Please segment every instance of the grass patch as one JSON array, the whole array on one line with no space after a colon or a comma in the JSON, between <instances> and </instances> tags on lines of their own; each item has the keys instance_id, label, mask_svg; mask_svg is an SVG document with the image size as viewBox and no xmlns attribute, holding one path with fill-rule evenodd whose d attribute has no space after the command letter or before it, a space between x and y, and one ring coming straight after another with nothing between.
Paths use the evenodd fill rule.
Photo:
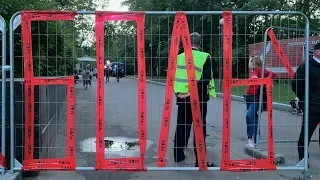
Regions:
<instances>
[{"instance_id":1,"label":"grass patch","mask_svg":"<svg viewBox=\"0 0 320 180\"><path fill-rule=\"evenodd\" d=\"M273 102L276 102L285 104L289 104L289 101L294 98L295 98L295 94L294 93L291 89L291 85L289 80L276 79L274 80L273 95ZM247 86L241 86L239 87L233 87L232 89L232 93L233 95L242 96L244 95L247 88ZM161 76L155 76L151 78L149 75L147 78L149 80L153 80L153 81L165 83L166 81L165 77ZM219 81L221 80L215 80L215 83L217 92L222 92L222 87L219 86L223 84ZM130 76L133 77L137 77L135 76Z\"/></svg>"}]
</instances>

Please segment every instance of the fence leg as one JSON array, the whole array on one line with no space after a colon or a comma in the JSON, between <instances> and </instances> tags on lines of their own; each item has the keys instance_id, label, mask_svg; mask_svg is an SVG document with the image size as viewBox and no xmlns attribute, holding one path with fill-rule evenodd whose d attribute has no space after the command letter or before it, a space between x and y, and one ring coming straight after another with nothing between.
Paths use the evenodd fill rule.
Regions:
<instances>
[{"instance_id":1,"label":"fence leg","mask_svg":"<svg viewBox=\"0 0 320 180\"><path fill-rule=\"evenodd\" d=\"M5 173L5 169L6 163L5 165L6 149L6 105L6 71L8 68L6 65L6 25L5 21L1 15L0 17L0 32L2 32L2 117L2 121L1 138L2 136L1 143L1 154L3 157L3 168L0 164L1 168L1 172L3 176ZM1 161L0 163L1 165Z\"/></svg>"},{"instance_id":2,"label":"fence leg","mask_svg":"<svg viewBox=\"0 0 320 180\"><path fill-rule=\"evenodd\" d=\"M305 66L305 109L304 116L305 114L304 139L304 160L305 158L304 167L304 179L307 180L309 176L310 177L309 173L308 160L308 145L309 145L308 141L309 127L308 129L309 123L309 38L310 40L309 35L310 28L309 21L307 17L305 17L306 21L305 34L306 39L305 42Z\"/></svg>"},{"instance_id":3,"label":"fence leg","mask_svg":"<svg viewBox=\"0 0 320 180\"><path fill-rule=\"evenodd\" d=\"M10 36L10 64L11 68L10 75L10 117L10 143L11 141L10 148L10 173L12 174L14 173L15 161L14 163L15 153L14 147L15 149L14 139L15 141L14 132L14 88L14 52L13 48L14 44L14 35L13 31L14 31L13 23L17 16L18 16L19 12L17 12L11 17L10 22L9 28Z\"/></svg>"}]
</instances>

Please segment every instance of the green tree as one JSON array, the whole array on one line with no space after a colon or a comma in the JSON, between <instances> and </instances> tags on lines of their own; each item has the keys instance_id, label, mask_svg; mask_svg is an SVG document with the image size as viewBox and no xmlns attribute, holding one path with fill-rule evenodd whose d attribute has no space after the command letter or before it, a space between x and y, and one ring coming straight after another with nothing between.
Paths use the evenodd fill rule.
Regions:
<instances>
[{"instance_id":1,"label":"green tree","mask_svg":"<svg viewBox=\"0 0 320 180\"><path fill-rule=\"evenodd\" d=\"M88 23L88 19L77 15L75 21L69 22L64 21L46 22L32 22L32 39L34 67L34 72L35 76L61 76L72 75L74 67L77 62L77 58L83 51L84 46L83 42L87 38L86 34L93 29L93 23ZM0 6L0 13L8 23L13 14L21 10L94 10L96 5L92 1L84 0L70 0L66 1L60 0L30 0L26 1L22 0L2 0L2 6ZM22 77L22 73L23 65L21 55L22 57L21 34L21 27L18 27L15 31L14 39L15 39L14 49L15 57L15 77ZM89 49L93 49L92 45L90 45Z\"/></svg>"},{"instance_id":2,"label":"green tree","mask_svg":"<svg viewBox=\"0 0 320 180\"><path fill-rule=\"evenodd\" d=\"M319 0L298 0L289 2L288 0L224 0L187 0L183 1L177 0L166 0L162 1L152 0L126 0L123 4L127 6L133 11L157 11L161 10L170 11L224 11L229 10L236 11L240 10L253 11L280 11L291 10L300 11L306 14L310 20L311 29L317 29L319 26L319 16L315 16L319 9L317 5ZM240 77L246 76L248 74L246 66L249 54L248 45L254 43L263 42L263 35L265 30L271 26L278 26L296 28L304 28L305 23L302 17L283 15L274 15L258 16L250 15L234 16L233 20L234 24L233 50L234 75ZM203 50L210 53L213 58L213 65L216 77L218 74L218 65L221 60L221 31L219 25L220 16L202 15L204 16L187 16L190 31L197 31L203 35ZM146 16L146 21L145 28L146 34L153 34L150 36L146 35L146 47L152 42L153 45L151 49L147 48L146 56L150 56L151 50L164 57L168 57L168 51L170 44L170 36L173 24L173 16L161 15L163 16ZM285 30L277 30L276 33L281 34L280 39L286 38L303 37L303 33ZM152 60L147 62L147 68L151 69L149 65L156 58L152 58ZM166 68L166 58L163 63L162 68ZM161 44L161 51L157 50L159 44ZM159 34L168 34L167 36L157 35Z\"/></svg>"}]
</instances>

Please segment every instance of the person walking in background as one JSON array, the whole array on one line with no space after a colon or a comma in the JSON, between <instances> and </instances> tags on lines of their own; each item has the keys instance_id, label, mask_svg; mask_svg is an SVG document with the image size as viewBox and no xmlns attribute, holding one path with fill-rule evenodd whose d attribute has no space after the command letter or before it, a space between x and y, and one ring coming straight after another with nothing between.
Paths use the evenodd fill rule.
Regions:
<instances>
[{"instance_id":1,"label":"person walking in background","mask_svg":"<svg viewBox=\"0 0 320 180\"><path fill-rule=\"evenodd\" d=\"M105 69L106 83L109 82L109 78L111 73L110 71L110 67L108 64Z\"/></svg>"},{"instance_id":2,"label":"person walking in background","mask_svg":"<svg viewBox=\"0 0 320 180\"><path fill-rule=\"evenodd\" d=\"M94 68L93 72L95 77L96 77L97 80L98 76L97 68Z\"/></svg>"},{"instance_id":3,"label":"person walking in background","mask_svg":"<svg viewBox=\"0 0 320 180\"><path fill-rule=\"evenodd\" d=\"M79 77L76 70L75 69L73 74L74 78L74 82L77 83L79 82Z\"/></svg>"},{"instance_id":4,"label":"person walking in background","mask_svg":"<svg viewBox=\"0 0 320 180\"><path fill-rule=\"evenodd\" d=\"M191 127L193 122L192 119L192 111L190 101L190 96L188 80L185 58L185 52L179 54L177 60L177 65L174 89L177 99L178 110L177 123L175 135L174 140L174 162L180 162L185 159L184 148L186 148L189 140ZM191 41L192 47L192 52L194 59L195 72L197 83L200 108L203 126L203 130L204 142L206 138L206 123L207 107L207 103L211 97L216 97L216 93L214 87L214 83L211 64L211 56L207 53L200 51L201 39L201 35L195 32L190 34ZM194 136L193 143L194 147L194 151L196 158L195 167L198 167L198 161L196 149L195 134ZM207 163L207 167L212 167L215 165ZM206 147L205 143L203 147Z\"/></svg>"},{"instance_id":5,"label":"person walking in background","mask_svg":"<svg viewBox=\"0 0 320 180\"><path fill-rule=\"evenodd\" d=\"M308 146L312 136L317 126L320 122L320 118L318 117L320 113L320 43L316 43L313 48L313 55L310 59L309 66L309 122L308 127L309 131L308 136ZM296 72L292 81L292 88L293 92L297 95L298 99L299 106L305 113L305 103L304 105L305 99L305 62L298 67ZM304 132L305 122L305 114L303 113L303 119L299 138L298 143L298 153L300 162L304 157L304 137L305 130Z\"/></svg>"},{"instance_id":6,"label":"person walking in background","mask_svg":"<svg viewBox=\"0 0 320 180\"><path fill-rule=\"evenodd\" d=\"M115 65L115 70L117 82L119 82L120 76L120 66Z\"/></svg>"},{"instance_id":7,"label":"person walking in background","mask_svg":"<svg viewBox=\"0 0 320 180\"><path fill-rule=\"evenodd\" d=\"M259 102L260 86L262 85L249 85L246 91L246 95L244 95L245 101L246 99L247 112L246 117L247 131L248 141L248 145L250 148L254 148L257 140L258 122L258 118ZM260 58L261 57L251 57L249 61L249 69L251 72L250 79L259 78L263 77L262 76L262 62ZM276 74L266 69L264 69L264 77L276 78Z\"/></svg>"},{"instance_id":8,"label":"person walking in background","mask_svg":"<svg viewBox=\"0 0 320 180\"><path fill-rule=\"evenodd\" d=\"M83 85L85 88L86 90L88 87L88 85L90 81L90 71L88 66L85 66L85 69L82 71Z\"/></svg>"},{"instance_id":9,"label":"person walking in background","mask_svg":"<svg viewBox=\"0 0 320 180\"><path fill-rule=\"evenodd\" d=\"M112 77L112 68L113 67L109 66L107 71L108 77L108 83L110 80L111 75Z\"/></svg>"},{"instance_id":10,"label":"person walking in background","mask_svg":"<svg viewBox=\"0 0 320 180\"><path fill-rule=\"evenodd\" d=\"M92 86L91 81L93 78L93 68L89 69L90 73L89 74L89 84L91 88Z\"/></svg>"}]
</instances>

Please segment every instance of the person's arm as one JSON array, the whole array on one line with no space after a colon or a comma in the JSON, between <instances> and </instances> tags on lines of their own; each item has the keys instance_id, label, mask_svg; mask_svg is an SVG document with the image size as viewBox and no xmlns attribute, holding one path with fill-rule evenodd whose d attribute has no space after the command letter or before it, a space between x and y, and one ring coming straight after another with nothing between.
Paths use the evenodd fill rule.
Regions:
<instances>
[{"instance_id":1,"label":"person's arm","mask_svg":"<svg viewBox=\"0 0 320 180\"><path fill-rule=\"evenodd\" d=\"M304 100L303 99L305 87L305 67L304 62L303 64L299 66L295 74L291 84L292 87L292 91L296 94L300 101Z\"/></svg>"},{"instance_id":2,"label":"person's arm","mask_svg":"<svg viewBox=\"0 0 320 180\"><path fill-rule=\"evenodd\" d=\"M197 84L198 85L198 89L208 88L206 87L209 85L211 78L211 56L208 56L205 63L204 63L202 75L200 79Z\"/></svg>"},{"instance_id":3,"label":"person's arm","mask_svg":"<svg viewBox=\"0 0 320 180\"><path fill-rule=\"evenodd\" d=\"M82 75L82 79L84 79L85 71L86 70L82 70L81 75Z\"/></svg>"},{"instance_id":4,"label":"person's arm","mask_svg":"<svg viewBox=\"0 0 320 180\"><path fill-rule=\"evenodd\" d=\"M269 77L273 79L276 78L276 73L273 72L266 69L264 69L264 77Z\"/></svg>"}]
</instances>

